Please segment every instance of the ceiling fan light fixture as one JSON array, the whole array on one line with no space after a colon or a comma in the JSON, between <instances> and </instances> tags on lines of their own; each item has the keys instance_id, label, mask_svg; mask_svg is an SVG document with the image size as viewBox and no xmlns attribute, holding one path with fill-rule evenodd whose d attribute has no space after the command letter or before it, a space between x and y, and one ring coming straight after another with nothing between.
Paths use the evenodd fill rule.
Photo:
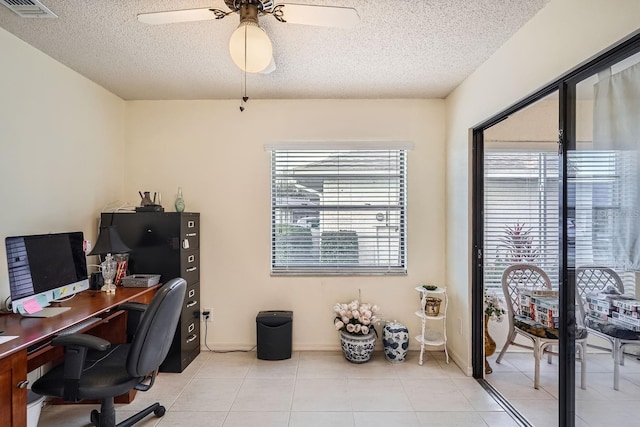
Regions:
<instances>
[{"instance_id":1,"label":"ceiling fan light fixture","mask_svg":"<svg viewBox=\"0 0 640 427\"><path fill-rule=\"evenodd\" d=\"M229 49L233 62L242 70L251 73L258 73L266 69L271 64L273 53L273 49L270 39L264 30L256 23L249 21L242 22L232 34L229 43Z\"/></svg>"}]
</instances>

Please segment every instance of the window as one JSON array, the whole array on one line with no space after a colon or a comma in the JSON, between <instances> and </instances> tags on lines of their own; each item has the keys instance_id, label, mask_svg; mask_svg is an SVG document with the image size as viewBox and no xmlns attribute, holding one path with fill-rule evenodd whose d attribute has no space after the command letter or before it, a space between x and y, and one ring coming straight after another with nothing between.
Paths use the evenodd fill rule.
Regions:
<instances>
[{"instance_id":1,"label":"window","mask_svg":"<svg viewBox=\"0 0 640 427\"><path fill-rule=\"evenodd\" d=\"M559 260L559 205L558 156L555 151L543 151L513 152L490 150L485 153L484 278L485 288L500 288L502 272L509 265L519 263L535 264L544 269L554 284L558 284ZM572 177L569 181L569 198L575 197L576 202L575 223L568 229L569 237L575 239L575 250L568 253L569 257L575 257L577 266L587 265L620 266L612 257L616 223L615 218L619 216L622 187L630 178L636 179L635 169L626 163L618 151L571 151L568 166L572 171Z\"/></svg>"},{"instance_id":2,"label":"window","mask_svg":"<svg viewBox=\"0 0 640 427\"><path fill-rule=\"evenodd\" d=\"M331 147L317 146L313 148L271 149L271 272L275 274L406 274L406 149L377 148L335 149Z\"/></svg>"}]
</instances>

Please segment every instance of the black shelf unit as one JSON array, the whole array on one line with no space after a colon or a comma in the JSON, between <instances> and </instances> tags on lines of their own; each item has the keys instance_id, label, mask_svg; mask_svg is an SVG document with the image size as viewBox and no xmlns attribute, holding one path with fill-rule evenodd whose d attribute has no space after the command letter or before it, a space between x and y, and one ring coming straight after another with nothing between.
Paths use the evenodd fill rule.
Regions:
<instances>
[{"instance_id":1,"label":"black shelf unit","mask_svg":"<svg viewBox=\"0 0 640 427\"><path fill-rule=\"evenodd\" d=\"M199 213L175 212L138 212L134 213L101 213L101 225L115 225L124 243L132 249L129 255L129 274L161 274L160 282L165 282L175 277L183 277L187 282L187 292L180 320L169 353L160 368L162 372L182 372L200 352L200 264L199 247L200 229L199 225L200 217Z\"/></svg>"}]
</instances>

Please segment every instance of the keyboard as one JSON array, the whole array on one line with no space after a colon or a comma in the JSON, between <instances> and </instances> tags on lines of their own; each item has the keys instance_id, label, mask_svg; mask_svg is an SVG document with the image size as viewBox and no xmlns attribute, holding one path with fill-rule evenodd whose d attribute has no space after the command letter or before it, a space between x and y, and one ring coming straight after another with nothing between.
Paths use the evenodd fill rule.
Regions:
<instances>
[{"instance_id":1,"label":"keyboard","mask_svg":"<svg viewBox=\"0 0 640 427\"><path fill-rule=\"evenodd\" d=\"M98 317L92 317L73 325L57 333L58 336L62 336L71 334L76 333L98 322L102 321L102 319Z\"/></svg>"},{"instance_id":2,"label":"keyboard","mask_svg":"<svg viewBox=\"0 0 640 427\"><path fill-rule=\"evenodd\" d=\"M98 322L102 321L102 319L98 317L92 317L73 325L57 333L57 336L63 336L79 332ZM30 345L27 349L27 354L31 354L37 351L50 345L51 340L46 340Z\"/></svg>"}]
</instances>

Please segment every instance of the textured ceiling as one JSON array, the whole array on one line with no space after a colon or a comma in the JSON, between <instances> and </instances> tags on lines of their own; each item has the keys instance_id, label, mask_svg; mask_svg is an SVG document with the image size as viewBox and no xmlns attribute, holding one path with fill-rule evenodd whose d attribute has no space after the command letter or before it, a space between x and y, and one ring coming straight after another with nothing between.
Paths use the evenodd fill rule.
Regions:
<instances>
[{"instance_id":1,"label":"textured ceiling","mask_svg":"<svg viewBox=\"0 0 640 427\"><path fill-rule=\"evenodd\" d=\"M324 98L444 98L542 8L548 0L294 0L292 3L354 7L360 16L360 23L355 29L340 29L281 23L270 16L261 17L260 22L272 41L277 70L270 74L247 74L247 94L253 99ZM161 99L236 99L241 95L242 73L233 65L228 50L228 39L240 20L236 14L217 20L150 26L137 21L137 13L206 7L228 10L223 0L42 0L43 4L58 15L57 19L23 19L4 6L0 6L0 26L40 50L126 100Z\"/></svg>"}]
</instances>

